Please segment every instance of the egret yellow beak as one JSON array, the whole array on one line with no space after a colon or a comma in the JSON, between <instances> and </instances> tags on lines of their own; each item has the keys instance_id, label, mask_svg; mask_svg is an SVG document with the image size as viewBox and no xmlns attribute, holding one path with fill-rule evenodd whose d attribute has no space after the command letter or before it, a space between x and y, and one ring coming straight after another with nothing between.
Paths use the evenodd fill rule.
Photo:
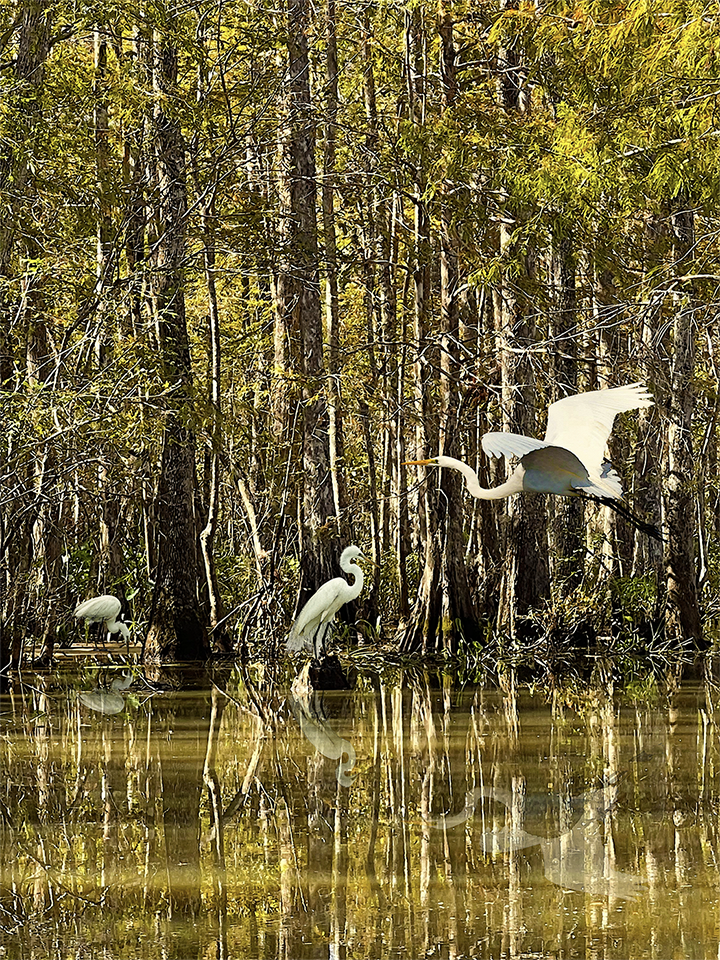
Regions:
<instances>
[{"instance_id":1,"label":"egret yellow beak","mask_svg":"<svg viewBox=\"0 0 720 960\"><path fill-rule=\"evenodd\" d=\"M358 559L373 567L380 566L373 561L370 557L365 554L358 558Z\"/></svg>"},{"instance_id":2,"label":"egret yellow beak","mask_svg":"<svg viewBox=\"0 0 720 960\"><path fill-rule=\"evenodd\" d=\"M435 461L435 459L422 459L424 460L406 461L401 465L424 465L433 464Z\"/></svg>"}]
</instances>

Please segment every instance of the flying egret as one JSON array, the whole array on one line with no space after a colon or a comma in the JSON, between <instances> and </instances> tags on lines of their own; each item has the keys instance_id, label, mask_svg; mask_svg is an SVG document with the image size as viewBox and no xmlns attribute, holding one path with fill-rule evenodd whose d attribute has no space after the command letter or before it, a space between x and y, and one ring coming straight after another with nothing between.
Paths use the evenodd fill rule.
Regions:
<instances>
[{"instance_id":1,"label":"flying egret","mask_svg":"<svg viewBox=\"0 0 720 960\"><path fill-rule=\"evenodd\" d=\"M305 604L292 626L287 643L287 651L294 652L305 649L313 653L314 658L319 660L324 648L324 641L338 610L346 603L357 598L362 590L364 582L364 572L354 561L364 555L359 547L352 545L344 549L340 558L340 566L343 571L354 577L353 583L349 583L342 577L333 578L322 585Z\"/></svg>"},{"instance_id":2,"label":"flying egret","mask_svg":"<svg viewBox=\"0 0 720 960\"><path fill-rule=\"evenodd\" d=\"M442 456L406 463L435 465L457 470L464 476L468 492L477 498L488 500L505 498L517 493L532 492L569 496L589 496L618 511L651 536L662 539L656 528L635 517L617 502L622 500L621 480L611 464L604 459L605 449L616 415L621 412L650 406L655 402L642 383L635 383L627 386L597 390L560 399L549 406L547 428L543 440L510 433L495 432L484 435L481 441L484 452L493 457L515 457L520 461L506 482L490 489L481 487L476 472L467 464L452 457Z\"/></svg>"},{"instance_id":3,"label":"flying egret","mask_svg":"<svg viewBox=\"0 0 720 960\"><path fill-rule=\"evenodd\" d=\"M102 595L88 600L78 605L74 612L74 618L83 619L88 623L99 622L104 623L108 633L113 634L121 633L129 647L130 634L126 625L117 619L122 605L120 600L111 595Z\"/></svg>"}]
</instances>

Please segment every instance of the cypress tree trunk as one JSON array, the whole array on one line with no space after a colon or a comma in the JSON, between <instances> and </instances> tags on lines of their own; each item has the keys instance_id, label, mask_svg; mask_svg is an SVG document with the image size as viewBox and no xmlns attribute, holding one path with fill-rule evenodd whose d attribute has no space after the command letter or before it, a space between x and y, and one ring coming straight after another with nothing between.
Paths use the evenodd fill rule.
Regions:
<instances>
[{"instance_id":1,"label":"cypress tree trunk","mask_svg":"<svg viewBox=\"0 0 720 960\"><path fill-rule=\"evenodd\" d=\"M311 99L308 36L310 9L309 0L289 0L287 11L289 68L288 85L290 116L289 168L291 209L293 214L291 252L297 306L302 385L302 432L303 519L302 530L301 583L298 604L302 605L321 583L337 575L337 551L332 542L317 534L335 512L331 473L328 413L324 379L325 373L321 303L317 219L317 185L315 161L315 118Z\"/></svg>"},{"instance_id":2,"label":"cypress tree trunk","mask_svg":"<svg viewBox=\"0 0 720 960\"><path fill-rule=\"evenodd\" d=\"M598 269L597 264L593 262L592 285L592 303L594 326L597 333L590 341L596 358L596 380L591 389L604 388L613 385L616 362L622 348L618 335L618 297L612 275L608 269ZM602 531L601 562L597 579L610 583L621 574L623 553L623 526L625 522L617 513L609 508L603 507L594 509L590 521ZM618 436L612 433L608 444L609 460L614 463L622 463ZM617 597L612 593L613 620L616 624L622 613L617 608Z\"/></svg>"},{"instance_id":3,"label":"cypress tree trunk","mask_svg":"<svg viewBox=\"0 0 720 960\"><path fill-rule=\"evenodd\" d=\"M425 565L418 595L409 623L401 637L400 648L405 651L435 652L442 650L452 653L457 651L460 639L472 639L479 629L466 568L463 526L463 502L462 479L456 471L445 470L428 497L428 532L425 544ZM458 291L459 259L447 194L443 199L441 212L440 263L441 307L440 445L443 454L455 457L460 456L457 381L460 368ZM450 108L456 97L455 60L452 17L447 4L440 4L439 11L439 28L441 43L441 75L443 86L443 111Z\"/></svg>"},{"instance_id":4,"label":"cypress tree trunk","mask_svg":"<svg viewBox=\"0 0 720 960\"><path fill-rule=\"evenodd\" d=\"M113 332L108 329L109 314L105 292L116 262L112 234L112 219L109 110L107 102L108 62L107 38L102 29L96 26L94 33L94 93L96 98L95 115L96 176L98 193L96 282L95 295L100 322L95 343L95 352L98 368L102 370L111 363L114 350ZM100 594L120 591L124 600L124 590L119 584L123 571L123 557L120 541L120 501L109 479L106 462L99 465L98 488L101 507L100 526L100 554L97 578L97 589Z\"/></svg>"},{"instance_id":5,"label":"cypress tree trunk","mask_svg":"<svg viewBox=\"0 0 720 960\"><path fill-rule=\"evenodd\" d=\"M208 184L203 184L200 169L197 138L193 138L192 153L194 186L199 199L203 246L203 262L207 294L208 349L208 403L210 414L210 443L205 455L204 497L205 503L205 522L199 537L206 583L210 626L214 631L224 614L215 565L214 541L218 526L220 509L220 460L223 441L222 416L220 312L216 280L216 247L215 230L217 221L216 198L218 188L217 175L214 171ZM208 85L204 58L198 69L197 98L199 103L203 103L207 95ZM201 21L198 25L198 40L205 48L207 41Z\"/></svg>"},{"instance_id":6,"label":"cypress tree trunk","mask_svg":"<svg viewBox=\"0 0 720 960\"><path fill-rule=\"evenodd\" d=\"M217 578L213 547L214 540L218 525L220 506L220 459L222 439L221 420L222 410L220 320L215 278L216 262L213 229L215 187L202 202L202 220L204 233L203 256L204 260L208 302L209 366L210 381L208 399L212 418L211 448L206 459L207 479L207 489L206 522L200 534L200 541L208 593L210 626L214 629L223 616L223 610Z\"/></svg>"},{"instance_id":7,"label":"cypress tree trunk","mask_svg":"<svg viewBox=\"0 0 720 960\"><path fill-rule=\"evenodd\" d=\"M692 285L677 298L673 327L673 356L672 379L667 428L668 474L664 487L666 528L665 561L667 588L665 617L667 635L677 640L693 640L697 644L703 643L696 576L694 543L696 522L695 495L692 481L695 471L692 434L692 418L694 398L693 381L695 362L695 326L693 320ZM671 220L673 235L673 251L675 261L685 273L694 243L694 214L684 205L673 213ZM677 202L683 204L682 196Z\"/></svg>"},{"instance_id":8,"label":"cypress tree trunk","mask_svg":"<svg viewBox=\"0 0 720 960\"><path fill-rule=\"evenodd\" d=\"M325 312L328 348L328 376L327 381L329 428L329 448L335 512L339 532L346 500L343 470L344 450L341 404L339 381L341 369L340 358L338 268L335 216L336 137L339 96L339 78L337 57L336 12L336 0L326 0L326 116L324 130L322 201L325 265Z\"/></svg>"},{"instance_id":9,"label":"cypress tree trunk","mask_svg":"<svg viewBox=\"0 0 720 960\"><path fill-rule=\"evenodd\" d=\"M8 180L15 203L14 218L4 225L0 259L5 276L12 273L11 260L13 253L19 252L26 266L21 281L21 293L17 319L26 341L26 372L28 383L38 388L42 385L60 384L56 367L61 361L53 347L50 315L43 286L42 272L33 265L42 260L42 241L38 238L34 219L27 217L24 208L31 209L38 193L31 160L35 132L43 122L42 97L45 80L45 67L50 47L50 23L47 5L41 0L25 5L20 16L19 42L15 67L17 98L13 105L17 111L16 149L9 158ZM28 468L28 478L34 493L30 542L27 547L31 557L29 567L36 622L42 623L40 662L47 664L53 657L59 602L56 594L60 573L60 554L59 524L61 505L55 487L57 480L57 455L54 445L49 441L35 450Z\"/></svg>"},{"instance_id":10,"label":"cypress tree trunk","mask_svg":"<svg viewBox=\"0 0 720 960\"><path fill-rule=\"evenodd\" d=\"M553 345L552 362L553 384L552 401L577 393L578 383L576 358L578 330L577 303L573 239L568 225L562 230L556 226L553 235L552 262L552 278L555 297L555 305L550 325L550 332ZM584 503L579 499L565 498L552 498L552 521L550 530L553 583L560 596L565 596L580 584L583 575L585 544Z\"/></svg>"},{"instance_id":11,"label":"cypress tree trunk","mask_svg":"<svg viewBox=\"0 0 720 960\"><path fill-rule=\"evenodd\" d=\"M663 473L659 468L664 458L662 451L662 432L658 427L658 412L657 407L638 410L638 437L635 454L633 502L635 512L659 528L662 523L662 499ZM639 339L642 346L640 378L651 384L656 380L652 362L657 348L663 298L653 291L651 278L659 266L664 266L668 239L665 224L669 218L653 214L647 216L645 231L644 267L648 280L643 296L646 302L640 321L641 325ZM654 539L643 535L636 536L633 553L632 576L654 576L661 606L664 602L663 545ZM656 402L660 404L660 397L656 396Z\"/></svg>"},{"instance_id":12,"label":"cypress tree trunk","mask_svg":"<svg viewBox=\"0 0 720 960\"><path fill-rule=\"evenodd\" d=\"M155 81L157 97L153 123L155 163L159 194L157 215L160 232L156 246L154 269L154 290L159 338L164 376L173 389L167 400L171 406L166 415L161 473L156 502L159 536L159 547L150 625L144 651L145 661L192 660L207 658L210 649L206 627L201 618L197 588L198 555L197 544L195 437L187 422L187 410L192 394L192 372L186 322L183 276L187 206L185 147L177 120L164 111L163 105L172 101L177 79L177 52L167 38L156 45Z\"/></svg>"},{"instance_id":13,"label":"cypress tree trunk","mask_svg":"<svg viewBox=\"0 0 720 960\"><path fill-rule=\"evenodd\" d=\"M383 410L391 410L396 390L391 364L391 355L388 345L396 336L396 296L391 269L392 197L388 195L383 175L379 168L380 142L375 74L373 64L372 23L367 7L363 19L363 56L365 63L363 74L363 89L367 131L365 139L366 155L365 175L368 183L366 243L367 269L370 310L368 314L372 332L374 375L372 393ZM373 594L379 590L381 554L388 544L390 513L388 507L390 496L389 481L392 470L391 428L389 423L379 436L375 434L375 444L381 451L378 456L379 468L376 472L377 490L376 510L377 519L373 560L378 564L373 573Z\"/></svg>"},{"instance_id":14,"label":"cypress tree trunk","mask_svg":"<svg viewBox=\"0 0 720 960\"><path fill-rule=\"evenodd\" d=\"M414 258L412 264L414 304L413 317L413 336L416 358L413 367L413 390L415 421L415 458L426 459L429 451L436 443L437 437L431 425L431 416L428 372L431 367L431 353L428 341L428 328L430 308L430 223L425 196L426 180L422 163L418 160L413 171L414 243ZM418 127L425 123L426 101L425 75L426 67L424 52L426 46L422 7L415 7L405 12L405 65L408 87L409 118ZM418 497L418 527L420 539L429 539L427 498L437 478L431 475L423 491Z\"/></svg>"},{"instance_id":15,"label":"cypress tree trunk","mask_svg":"<svg viewBox=\"0 0 720 960\"><path fill-rule=\"evenodd\" d=\"M505 264L505 278L495 292L503 391L503 430L533 436L535 429L535 379L527 353L536 339L536 331L522 295L522 282L528 275L528 257L515 245L520 217L508 197L502 207L500 234L500 255ZM518 632L519 620L549 595L549 577L547 547L547 529L544 505L541 496L523 495L510 498L507 506L509 521L505 533L504 570L498 614L498 627L514 635ZM524 73L514 50L502 47L498 54L498 97L501 108L508 114L523 112L528 108L528 95L523 82ZM502 5L503 9L516 8L515 0L506 0Z\"/></svg>"}]
</instances>

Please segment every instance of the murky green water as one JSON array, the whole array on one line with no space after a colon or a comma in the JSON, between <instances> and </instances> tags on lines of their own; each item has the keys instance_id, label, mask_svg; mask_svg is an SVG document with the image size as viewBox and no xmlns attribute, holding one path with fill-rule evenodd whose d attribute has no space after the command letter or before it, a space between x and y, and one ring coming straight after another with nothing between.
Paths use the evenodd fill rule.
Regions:
<instances>
[{"instance_id":1,"label":"murky green water","mask_svg":"<svg viewBox=\"0 0 720 960\"><path fill-rule=\"evenodd\" d=\"M289 685L234 671L147 680L139 668L22 676L0 698L0 958L37 958L423 958L427 957L716 958L720 949L720 896L718 690L712 666L675 680L639 678L623 693L609 665L594 668L593 678L552 691L547 680L528 690L508 674L502 684L468 685L417 670L360 676L352 692L294 695Z\"/></svg>"}]
</instances>

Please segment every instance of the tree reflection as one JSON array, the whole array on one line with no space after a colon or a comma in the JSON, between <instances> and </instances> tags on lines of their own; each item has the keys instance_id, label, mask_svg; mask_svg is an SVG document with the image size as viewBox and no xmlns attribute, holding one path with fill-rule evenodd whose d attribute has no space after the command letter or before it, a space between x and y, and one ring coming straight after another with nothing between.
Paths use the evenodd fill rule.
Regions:
<instances>
[{"instance_id":1,"label":"tree reflection","mask_svg":"<svg viewBox=\"0 0 720 960\"><path fill-rule=\"evenodd\" d=\"M500 684L460 685L451 673L393 669L360 677L356 690L303 697L275 677L246 668L229 675L148 675L155 694L117 713L89 710L76 693L96 681L38 674L30 685L14 678L2 705L0 748L0 945L26 930L28 960L46 956L48 923L67 954L81 954L81 941L113 955L188 957L336 957L558 955L585 936L597 954L670 956L676 943L687 956L718 952L715 910L719 895L720 832L714 812L720 802L720 749L716 723L720 694L714 666L697 684L654 676L628 694L615 690L617 667L596 662L583 684L531 692L508 667Z\"/></svg>"}]
</instances>

